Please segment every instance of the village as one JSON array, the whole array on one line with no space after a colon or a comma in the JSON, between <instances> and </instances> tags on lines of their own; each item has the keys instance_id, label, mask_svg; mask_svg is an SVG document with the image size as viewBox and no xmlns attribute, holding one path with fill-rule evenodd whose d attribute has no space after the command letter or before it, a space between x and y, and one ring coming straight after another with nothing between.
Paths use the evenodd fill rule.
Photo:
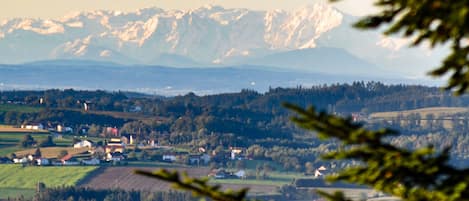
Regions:
<instances>
[{"instance_id":1,"label":"village","mask_svg":"<svg viewBox=\"0 0 469 201\"><path fill-rule=\"evenodd\" d=\"M205 146L196 145L184 146L168 144L168 142L160 143L158 138L142 137L140 131L132 133L125 131L114 125L106 125L95 126L86 124L70 126L58 121L40 121L36 122L26 122L12 127L26 132L24 138L30 138L26 133L41 133L40 137L47 136L51 138L45 147L33 139L22 147L22 151L13 152L7 157L0 157L0 164L12 163L32 167L63 166L128 166L132 167L151 166L162 163L166 167L198 167L211 169L207 176L216 179L244 179L249 178L253 179L266 178L268 173L279 169L284 169L284 167L275 167L276 163L261 157L255 157L247 151L249 147L237 146L218 146L209 148ZM313 168L305 168L305 176L313 176L321 179L327 171L325 167L320 165ZM88 114L98 113L90 108L94 105L92 101L76 101L79 106L78 111ZM140 113L142 108L137 105L129 106L127 115ZM354 121L362 121L365 117L360 114L354 116ZM11 103L21 107L27 104L22 102ZM246 161L252 161L253 159L257 160L246 168ZM158 135L165 137L171 134L165 131ZM39 97L39 104L44 105L44 99ZM53 142L61 142L59 145Z\"/></svg>"},{"instance_id":2,"label":"village","mask_svg":"<svg viewBox=\"0 0 469 201\"><path fill-rule=\"evenodd\" d=\"M70 185L89 188L113 189L117 187L125 189L145 189L147 180L135 175L135 170L148 170L155 171L162 168L171 171L187 172L191 176L199 178L207 177L210 183L239 188L256 186L250 191L255 193L276 192L282 185L291 185L297 188L308 188L312 186L328 186L323 182L325 176L332 174L343 165L339 163L326 163L316 158L317 153L327 151L331 148L326 146L310 147L313 142L294 140L289 132L281 130L288 128L275 126L278 122L262 122L264 114L260 115L257 124L240 121L239 117L220 118L220 115L234 113L238 111L217 111L213 114L203 112L211 109L200 110L196 107L192 112L183 111L192 108L192 103L179 107L164 106L160 103L146 102L139 99L117 101L111 106L103 104L105 101L71 97L67 99L70 104L48 105L51 98L41 99L37 100L33 98L27 102L8 102L4 114L4 122L0 126L0 168L4 171L11 171L11 178L21 178L24 172L29 172L36 182L42 182L51 187L58 185L65 185L63 181L69 181ZM367 114L352 114L353 121L367 121ZM50 181L56 178L68 178L54 183ZM150 109L157 106L162 107L157 110ZM28 184L28 189L32 188L35 184ZM10 112L14 109L24 113ZM18 183L13 186L25 186ZM277 141L280 137L286 140ZM138 186L133 182L138 180ZM201 113L196 115L190 112Z\"/></svg>"},{"instance_id":3,"label":"village","mask_svg":"<svg viewBox=\"0 0 469 201\"><path fill-rule=\"evenodd\" d=\"M112 127L107 127L102 131L111 137L89 139L85 136L73 137L73 143L66 147L58 146L42 148L35 144L32 147L26 154L12 154L12 158L4 157L0 158L0 164L21 164L24 166L86 166L127 166L142 162L149 164L154 163L167 163L168 165L181 166L210 167L211 171L207 176L217 179L238 178L242 179L246 177L246 171L240 167L235 171L228 171L223 168L217 168L217 163L237 162L250 159L246 154L246 148L240 147L231 147L227 150L216 150L208 151L203 147L198 147L193 152L170 146L163 146L152 140L137 140L136 134L120 134L118 128ZM73 129L59 124L53 126L40 123L23 124L20 128L32 131L48 131L43 135L50 135L54 140L68 138L73 136ZM40 150L51 149L60 150L56 156L42 154Z\"/></svg>"}]
</instances>

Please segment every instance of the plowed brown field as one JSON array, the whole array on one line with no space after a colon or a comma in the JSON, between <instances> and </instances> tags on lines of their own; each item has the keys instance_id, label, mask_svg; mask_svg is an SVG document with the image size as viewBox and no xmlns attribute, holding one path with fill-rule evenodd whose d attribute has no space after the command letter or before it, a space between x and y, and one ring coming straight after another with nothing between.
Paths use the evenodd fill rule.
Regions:
<instances>
[{"instance_id":1,"label":"plowed brown field","mask_svg":"<svg viewBox=\"0 0 469 201\"><path fill-rule=\"evenodd\" d=\"M117 188L120 189L133 190L156 191L167 191L171 189L170 184L156 179L134 174L135 169L151 170L156 170L158 169L133 167L102 167L101 169L89 176L85 180L81 182L80 186L96 189L113 189ZM250 187L250 193L270 193L276 191L276 186L264 185L224 184L221 185L225 188L236 189ZM186 171L190 177L205 177L209 172L209 168L174 168L171 170Z\"/></svg>"}]
</instances>

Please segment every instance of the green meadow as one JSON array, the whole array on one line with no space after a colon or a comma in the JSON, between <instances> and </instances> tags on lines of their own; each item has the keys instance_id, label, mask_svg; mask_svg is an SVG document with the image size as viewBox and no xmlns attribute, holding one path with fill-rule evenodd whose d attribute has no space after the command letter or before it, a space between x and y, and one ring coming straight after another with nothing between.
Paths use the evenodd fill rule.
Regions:
<instances>
[{"instance_id":1,"label":"green meadow","mask_svg":"<svg viewBox=\"0 0 469 201\"><path fill-rule=\"evenodd\" d=\"M23 105L9 104L0 104L0 112L16 112L31 113L35 113L40 111L41 109L42 108L36 107L27 106Z\"/></svg>"},{"instance_id":2,"label":"green meadow","mask_svg":"<svg viewBox=\"0 0 469 201\"><path fill-rule=\"evenodd\" d=\"M24 193L33 192L38 182L42 182L48 187L69 186L73 186L75 185L93 171L97 169L97 167L85 166L79 166L43 167L32 166L28 167L22 167L22 165L12 164L5 165L0 165L0 198L15 197Z\"/></svg>"},{"instance_id":3,"label":"green meadow","mask_svg":"<svg viewBox=\"0 0 469 201\"><path fill-rule=\"evenodd\" d=\"M57 167L59 166L40 167L36 166L22 167L22 165L10 164L5 165L0 165L0 172L3 174L0 174L0 188L35 188L36 184L39 182L45 183L47 187L68 186L72 186L82 179L88 174L97 168L93 166L69 166L71 167L63 166Z\"/></svg>"},{"instance_id":4,"label":"green meadow","mask_svg":"<svg viewBox=\"0 0 469 201\"><path fill-rule=\"evenodd\" d=\"M25 149L18 146L18 145L25 135L31 133L12 133L0 132L0 157L3 156L9 156L11 153L19 151ZM30 135L35 139L35 140L39 142L45 139L46 139L49 134L47 133L34 133ZM70 139L70 143L71 145L71 141Z\"/></svg>"}]
</instances>

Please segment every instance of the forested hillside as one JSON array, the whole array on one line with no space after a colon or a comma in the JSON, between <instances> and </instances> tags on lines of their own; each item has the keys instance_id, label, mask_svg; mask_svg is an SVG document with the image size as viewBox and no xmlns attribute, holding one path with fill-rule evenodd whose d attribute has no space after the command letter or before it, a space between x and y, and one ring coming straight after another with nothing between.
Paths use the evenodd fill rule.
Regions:
<instances>
[{"instance_id":1,"label":"forested hillside","mask_svg":"<svg viewBox=\"0 0 469 201\"><path fill-rule=\"evenodd\" d=\"M8 91L0 92L0 123L18 125L30 122L41 122L47 125L60 124L74 128L75 134L94 136L108 134L102 131L107 127L118 127L120 134L136 134L138 139L153 139L163 145L176 145L190 148L201 147L214 150L219 147L239 146L248 147L254 157L273 160L285 164L286 168L296 168L321 153L337 148L334 142L324 144L319 142L314 134L302 130L294 126L289 120L290 112L282 107L282 103L288 102L303 106L313 105L318 108L344 116L358 116L357 121L365 121L371 129L386 126L401 130L404 135L393 140L399 145L411 147L432 142L441 148L451 144L460 158L465 159L469 152L466 148L469 143L466 134L469 129L468 113L462 112L444 116L415 114L401 115L393 119L369 119L369 115L376 112L401 111L432 107L469 107L469 96L456 97L435 87L399 85L387 85L376 82L356 82L352 84L343 84L290 88L273 88L263 94L248 89L240 92L205 96L198 96L192 93L174 97L163 97L124 92L60 90L34 91ZM26 108L12 110L8 107ZM88 130L86 134L81 132L84 128Z\"/></svg>"}]
</instances>

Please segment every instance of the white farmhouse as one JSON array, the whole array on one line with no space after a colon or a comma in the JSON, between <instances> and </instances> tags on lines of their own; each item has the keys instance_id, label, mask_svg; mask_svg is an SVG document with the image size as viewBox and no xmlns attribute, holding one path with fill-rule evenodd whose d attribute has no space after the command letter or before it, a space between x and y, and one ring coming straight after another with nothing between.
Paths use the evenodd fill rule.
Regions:
<instances>
[{"instance_id":1,"label":"white farmhouse","mask_svg":"<svg viewBox=\"0 0 469 201\"><path fill-rule=\"evenodd\" d=\"M28 162L28 158L26 157L22 157L24 158L14 158L13 161L15 163L27 163Z\"/></svg>"},{"instance_id":2,"label":"white farmhouse","mask_svg":"<svg viewBox=\"0 0 469 201\"><path fill-rule=\"evenodd\" d=\"M175 153L165 153L164 155L163 153L162 160L165 161L172 162L176 161L177 157Z\"/></svg>"},{"instance_id":3,"label":"white farmhouse","mask_svg":"<svg viewBox=\"0 0 469 201\"><path fill-rule=\"evenodd\" d=\"M82 148L86 147L91 148L93 147L93 142L89 140L82 140L82 141L75 143L73 147L76 148Z\"/></svg>"},{"instance_id":4,"label":"white farmhouse","mask_svg":"<svg viewBox=\"0 0 469 201\"><path fill-rule=\"evenodd\" d=\"M44 128L43 124L39 123L30 123L32 124L27 124L21 125L21 128L31 130L43 130Z\"/></svg>"},{"instance_id":5,"label":"white farmhouse","mask_svg":"<svg viewBox=\"0 0 469 201\"><path fill-rule=\"evenodd\" d=\"M246 177L246 172L244 170L240 170L237 172L233 174L239 178L245 179Z\"/></svg>"}]
</instances>

